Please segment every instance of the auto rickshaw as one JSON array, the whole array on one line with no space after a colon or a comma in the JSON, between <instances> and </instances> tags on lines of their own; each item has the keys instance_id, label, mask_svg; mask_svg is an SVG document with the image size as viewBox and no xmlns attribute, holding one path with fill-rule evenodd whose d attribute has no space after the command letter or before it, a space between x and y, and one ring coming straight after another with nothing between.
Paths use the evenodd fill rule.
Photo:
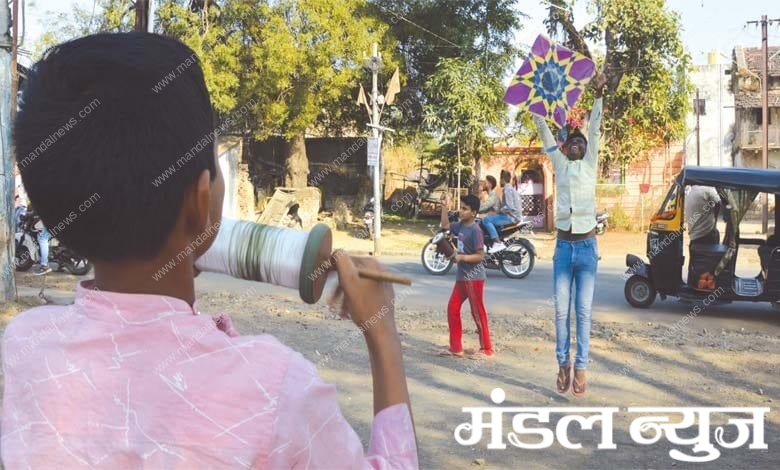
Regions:
<instances>
[{"instance_id":1,"label":"auto rickshaw","mask_svg":"<svg viewBox=\"0 0 780 470\"><path fill-rule=\"evenodd\" d=\"M780 193L780 171L743 168L717 168L685 167L679 174L657 212L651 217L647 239L648 264L638 256L631 254L626 255L626 282L624 291L627 302L637 308L646 308L652 305L658 295L664 300L669 296L692 301L725 302L738 301L769 302L777 309L780 305L780 242L774 234L766 238L741 238L739 229L740 223L756 197L762 193L774 194L776 199ZM683 236L686 217L684 213L685 187L694 185L714 187L720 196L726 227L722 239L718 244L691 244L687 280L683 282L684 250L686 243ZM740 245L757 245L762 268L755 277L740 277L734 274ZM780 219L780 205L776 204L774 211L774 228Z\"/></svg>"}]
</instances>

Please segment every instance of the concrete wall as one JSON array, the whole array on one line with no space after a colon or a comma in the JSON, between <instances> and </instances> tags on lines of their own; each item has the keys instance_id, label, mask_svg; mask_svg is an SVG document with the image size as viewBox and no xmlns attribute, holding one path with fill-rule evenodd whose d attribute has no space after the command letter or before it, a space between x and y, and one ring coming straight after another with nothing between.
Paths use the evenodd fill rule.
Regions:
<instances>
[{"instance_id":1,"label":"concrete wall","mask_svg":"<svg viewBox=\"0 0 780 470\"><path fill-rule=\"evenodd\" d=\"M223 204L223 217L234 219L249 220L254 221L254 195L252 189L247 189L247 184L251 188L247 166L240 163L242 156L242 141L240 136L220 136L217 143L218 160L225 184L225 190Z\"/></svg>"},{"instance_id":2,"label":"concrete wall","mask_svg":"<svg viewBox=\"0 0 780 470\"><path fill-rule=\"evenodd\" d=\"M699 98L705 100L705 114L700 116L700 166L733 166L732 153L735 117L734 108L734 96L730 91L730 77L724 74L732 65L717 63L716 56L711 56L711 61L716 63L696 66L690 77L695 88L690 97L691 104L696 97L695 89L699 88ZM689 134L686 139L685 152L685 165L697 165L696 128L696 118L695 109L687 116L686 121Z\"/></svg>"},{"instance_id":3,"label":"concrete wall","mask_svg":"<svg viewBox=\"0 0 780 470\"><path fill-rule=\"evenodd\" d=\"M737 145L738 149L734 158L736 167L763 168L762 151L763 142L762 127L757 121L756 112L751 108L737 108L736 113L737 124L735 128L738 139ZM768 165L769 169L780 169L780 121L780 108L769 108L770 116Z\"/></svg>"},{"instance_id":4,"label":"concrete wall","mask_svg":"<svg viewBox=\"0 0 780 470\"><path fill-rule=\"evenodd\" d=\"M327 210L334 210L336 199L346 199L359 206L368 199L371 188L371 179L367 165L366 138L346 138L306 138L306 150L309 161L309 185L320 189L322 196L321 206ZM276 187L284 186L284 168L286 157L287 143L283 138L275 137L262 142L253 142L245 149L244 160L249 166L250 173L258 192L259 198L272 196Z\"/></svg>"}]
</instances>

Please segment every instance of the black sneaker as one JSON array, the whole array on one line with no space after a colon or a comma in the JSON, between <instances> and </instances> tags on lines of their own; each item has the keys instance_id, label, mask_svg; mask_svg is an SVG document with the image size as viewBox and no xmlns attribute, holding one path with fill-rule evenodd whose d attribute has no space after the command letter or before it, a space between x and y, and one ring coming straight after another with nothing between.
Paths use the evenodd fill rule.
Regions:
<instances>
[{"instance_id":1,"label":"black sneaker","mask_svg":"<svg viewBox=\"0 0 780 470\"><path fill-rule=\"evenodd\" d=\"M50 267L48 266L42 266L38 265L40 266L35 267L32 274L38 276L47 274L51 272L52 271Z\"/></svg>"}]
</instances>

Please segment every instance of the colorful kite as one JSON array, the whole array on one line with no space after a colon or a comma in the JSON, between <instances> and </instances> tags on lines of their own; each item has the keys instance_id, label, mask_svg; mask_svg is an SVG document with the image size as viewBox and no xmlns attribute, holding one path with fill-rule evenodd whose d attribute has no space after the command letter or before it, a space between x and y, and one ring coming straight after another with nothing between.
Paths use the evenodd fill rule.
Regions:
<instances>
[{"instance_id":1,"label":"colorful kite","mask_svg":"<svg viewBox=\"0 0 780 470\"><path fill-rule=\"evenodd\" d=\"M517 71L505 93L504 100L507 104L517 105L532 113L552 121L560 128L565 127L567 114L581 96L585 87L595 74L595 62L583 55L551 42L545 35L539 35L533 45L530 56Z\"/></svg>"}]
</instances>

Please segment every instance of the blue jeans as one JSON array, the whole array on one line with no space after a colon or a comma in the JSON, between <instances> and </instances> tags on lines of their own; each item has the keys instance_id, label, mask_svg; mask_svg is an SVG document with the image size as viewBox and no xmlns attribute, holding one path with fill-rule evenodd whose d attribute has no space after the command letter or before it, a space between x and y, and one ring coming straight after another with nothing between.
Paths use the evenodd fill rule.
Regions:
<instances>
[{"instance_id":1,"label":"blue jeans","mask_svg":"<svg viewBox=\"0 0 780 470\"><path fill-rule=\"evenodd\" d=\"M48 266L49 250L49 242L51 235L44 226L38 237L38 242L39 242L41 258L40 263L41 266Z\"/></svg>"},{"instance_id":2,"label":"blue jeans","mask_svg":"<svg viewBox=\"0 0 780 470\"><path fill-rule=\"evenodd\" d=\"M559 366L568 367L570 363L570 324L571 302L573 296L577 330L576 334L577 348L574 365L577 370L587 370L592 312L592 306L598 261L597 242L595 238L576 241L557 240L553 261L553 278L556 332L556 355Z\"/></svg>"},{"instance_id":3,"label":"blue jeans","mask_svg":"<svg viewBox=\"0 0 780 470\"><path fill-rule=\"evenodd\" d=\"M508 215L499 213L500 214L496 214L487 216L482 219L482 223L487 231L490 238L495 241L499 239L497 230L495 225L503 225L511 223L515 221Z\"/></svg>"}]
</instances>

